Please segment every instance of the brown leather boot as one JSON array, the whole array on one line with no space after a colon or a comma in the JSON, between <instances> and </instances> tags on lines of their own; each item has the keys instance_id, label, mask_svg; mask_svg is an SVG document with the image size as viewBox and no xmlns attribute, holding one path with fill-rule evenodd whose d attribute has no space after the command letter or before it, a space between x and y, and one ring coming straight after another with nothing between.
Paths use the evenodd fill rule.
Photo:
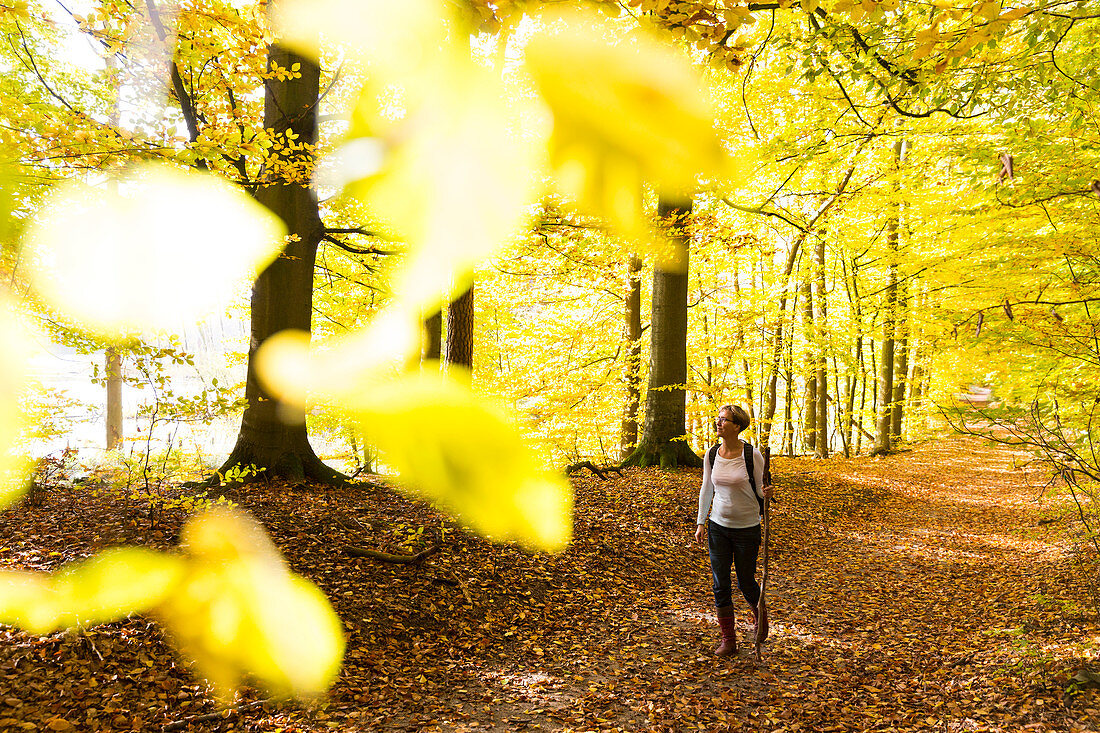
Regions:
<instances>
[{"instance_id":1,"label":"brown leather boot","mask_svg":"<svg viewBox=\"0 0 1100 733\"><path fill-rule=\"evenodd\" d=\"M717 616L721 634L721 639L719 645L715 651L715 655L719 657L724 657L736 654L737 650L736 625L735 626L736 619L733 606L726 606L717 609Z\"/></svg>"}]
</instances>

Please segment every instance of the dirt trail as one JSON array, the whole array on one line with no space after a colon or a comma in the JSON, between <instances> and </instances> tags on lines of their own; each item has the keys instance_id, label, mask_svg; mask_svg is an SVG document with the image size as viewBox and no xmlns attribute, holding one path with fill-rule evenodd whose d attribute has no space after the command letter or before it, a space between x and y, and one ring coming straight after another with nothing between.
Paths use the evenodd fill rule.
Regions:
<instances>
[{"instance_id":1,"label":"dirt trail","mask_svg":"<svg viewBox=\"0 0 1100 733\"><path fill-rule=\"evenodd\" d=\"M256 708L216 723L198 719L216 708L151 626L139 618L75 634L35 637L0 626L0 730L72 730L153 730L191 720L182 730L382 731L643 730L1100 731L1100 690L1067 691L1071 674L1096 667L1099 628L1087 585L1096 568L1083 563L1070 505L1057 498L1036 499L1040 491L1013 464L1020 456L960 439L926 446L881 460L778 459L774 466L779 496L773 530L772 636L759 665L746 647L735 660L715 660L710 653L716 639L705 550L691 542L700 473L631 470L609 481L576 475L575 542L561 555L532 554L472 537L422 504L375 485L347 491L281 486L257 487L237 500L262 520L294 568L320 583L342 617L350 640L344 671L325 708ZM0 566L46 570L114 543L166 544L177 535L181 517L168 512L151 520L146 507L122 496L56 488L39 506L11 509L0 524ZM441 541L445 549L422 566L391 566L345 556L343 542L407 553Z\"/></svg>"}]
</instances>

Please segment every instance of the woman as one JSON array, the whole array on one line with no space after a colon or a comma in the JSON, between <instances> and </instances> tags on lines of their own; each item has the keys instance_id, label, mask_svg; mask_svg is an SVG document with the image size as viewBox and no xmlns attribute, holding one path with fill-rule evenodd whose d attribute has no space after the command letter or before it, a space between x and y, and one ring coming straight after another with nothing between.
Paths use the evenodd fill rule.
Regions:
<instances>
[{"instance_id":1,"label":"woman","mask_svg":"<svg viewBox=\"0 0 1100 733\"><path fill-rule=\"evenodd\" d=\"M771 486L764 486L764 461L760 452L742 441L738 435L750 425L750 418L744 409L733 404L721 407L715 426L722 443L711 449L704 459L703 477L700 491L695 540L700 543L707 537L713 580L713 590L722 640L714 653L721 658L737 652L734 608L732 602L731 564L735 570L739 589L749 605L755 626L760 587L754 578L761 536L761 505L757 498L771 498ZM751 452L754 476L750 479L745 458L747 452Z\"/></svg>"}]
</instances>

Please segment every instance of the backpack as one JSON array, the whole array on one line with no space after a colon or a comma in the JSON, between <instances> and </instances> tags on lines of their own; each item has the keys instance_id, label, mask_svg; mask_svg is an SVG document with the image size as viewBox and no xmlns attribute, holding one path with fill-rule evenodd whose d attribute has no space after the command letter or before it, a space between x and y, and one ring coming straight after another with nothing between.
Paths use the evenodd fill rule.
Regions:
<instances>
[{"instance_id":1,"label":"backpack","mask_svg":"<svg viewBox=\"0 0 1100 733\"><path fill-rule=\"evenodd\" d=\"M745 465L751 487L759 505L761 517L764 512L764 499L760 498L757 492L754 467L753 446L746 442L742 441L743 443ZM713 470L720 444L716 444L707 451L707 461L712 472Z\"/></svg>"}]
</instances>

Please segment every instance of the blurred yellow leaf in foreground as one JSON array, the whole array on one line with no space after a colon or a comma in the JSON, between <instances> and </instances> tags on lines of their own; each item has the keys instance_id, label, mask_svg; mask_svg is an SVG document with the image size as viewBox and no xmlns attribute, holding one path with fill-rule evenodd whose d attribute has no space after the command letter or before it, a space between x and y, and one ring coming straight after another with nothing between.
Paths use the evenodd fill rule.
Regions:
<instances>
[{"instance_id":1,"label":"blurred yellow leaf in foreground","mask_svg":"<svg viewBox=\"0 0 1100 733\"><path fill-rule=\"evenodd\" d=\"M713 124L714 114L700 78L687 57L667 43L641 32L626 36L603 17L590 13L545 14L543 28L532 37L526 49L526 67L554 119L550 154L560 187L588 212L603 217L621 231L638 237L646 229L641 202L643 185L652 185L662 194L683 198L695 190L697 175L723 180L734 173Z\"/></svg>"},{"instance_id":2,"label":"blurred yellow leaf in foreground","mask_svg":"<svg viewBox=\"0 0 1100 733\"><path fill-rule=\"evenodd\" d=\"M343 627L322 592L310 582L290 571L260 525L242 512L219 508L194 517L183 529L183 555L136 548L111 549L52 574L0 570L0 623L10 623L35 633L118 620L134 613L149 613L162 621L181 650L192 659L226 702L247 675L276 695L317 696L330 686L338 671L344 648Z\"/></svg>"},{"instance_id":3,"label":"blurred yellow leaf in foreground","mask_svg":"<svg viewBox=\"0 0 1100 733\"><path fill-rule=\"evenodd\" d=\"M357 358L361 346L352 338L350 348L336 347L312 356L304 333L284 332L264 343L256 357L256 369L267 390L304 408L307 398L329 402L353 417L387 464L398 470L403 483L454 512L476 530L496 540L514 540L531 547L553 551L562 549L571 539L572 499L568 481L544 470L537 455L524 442L512 419L490 399L474 392L464 374L452 366L444 378L430 365L421 373L390 376L380 369L364 368Z\"/></svg>"},{"instance_id":4,"label":"blurred yellow leaf in foreground","mask_svg":"<svg viewBox=\"0 0 1100 733\"><path fill-rule=\"evenodd\" d=\"M246 674L254 677L276 695L317 696L329 687L338 672L344 649L343 627L322 592L310 582L291 572L259 524L241 512L221 508L210 510L189 522L183 531L182 546L189 561L185 575L178 588L157 610L178 644L222 697L228 699Z\"/></svg>"},{"instance_id":5,"label":"blurred yellow leaf in foreground","mask_svg":"<svg viewBox=\"0 0 1100 733\"><path fill-rule=\"evenodd\" d=\"M238 187L212 175L183 171L157 164L144 164L128 168L124 175L95 187L79 182L64 183L55 190L23 240L31 283L50 305L85 328L106 338L123 338L138 333L175 329L215 312L228 304L243 281L249 281L278 254L284 243L285 228L277 218Z\"/></svg>"}]
</instances>

